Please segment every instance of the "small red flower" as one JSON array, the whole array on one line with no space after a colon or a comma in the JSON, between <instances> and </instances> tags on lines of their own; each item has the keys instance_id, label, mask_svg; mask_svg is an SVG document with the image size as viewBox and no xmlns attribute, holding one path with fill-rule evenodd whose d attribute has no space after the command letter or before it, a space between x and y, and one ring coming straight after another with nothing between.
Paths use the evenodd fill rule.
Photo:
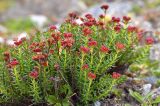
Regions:
<instances>
[{"instance_id":1,"label":"small red flower","mask_svg":"<svg viewBox=\"0 0 160 106\"><path fill-rule=\"evenodd\" d=\"M90 27L93 25L94 25L94 23L89 21L85 22L84 21L84 25Z\"/></svg>"},{"instance_id":2,"label":"small red flower","mask_svg":"<svg viewBox=\"0 0 160 106\"><path fill-rule=\"evenodd\" d=\"M87 70L89 68L88 64L84 64L82 67L82 70Z\"/></svg>"},{"instance_id":3,"label":"small red flower","mask_svg":"<svg viewBox=\"0 0 160 106\"><path fill-rule=\"evenodd\" d=\"M100 49L101 52L104 53L108 53L109 52L109 48L108 48L104 45L102 45Z\"/></svg>"},{"instance_id":4,"label":"small red flower","mask_svg":"<svg viewBox=\"0 0 160 106\"><path fill-rule=\"evenodd\" d=\"M81 45L80 50L81 52L85 53L89 53L90 51L90 49L86 47L82 46Z\"/></svg>"},{"instance_id":5,"label":"small red flower","mask_svg":"<svg viewBox=\"0 0 160 106\"><path fill-rule=\"evenodd\" d=\"M123 19L125 23L128 23L131 19L131 18L127 16L123 16Z\"/></svg>"},{"instance_id":6,"label":"small red flower","mask_svg":"<svg viewBox=\"0 0 160 106\"><path fill-rule=\"evenodd\" d=\"M5 57L9 58L10 57L10 53L7 51L3 53Z\"/></svg>"},{"instance_id":7,"label":"small red flower","mask_svg":"<svg viewBox=\"0 0 160 106\"><path fill-rule=\"evenodd\" d=\"M93 19L92 14L87 14L84 16L88 19L92 19L92 17Z\"/></svg>"},{"instance_id":8,"label":"small red flower","mask_svg":"<svg viewBox=\"0 0 160 106\"><path fill-rule=\"evenodd\" d=\"M38 54L32 57L32 59L36 61L40 60L44 60L46 57L47 56L40 54Z\"/></svg>"},{"instance_id":9,"label":"small red flower","mask_svg":"<svg viewBox=\"0 0 160 106\"><path fill-rule=\"evenodd\" d=\"M48 28L52 31L53 31L57 29L58 28L54 25L52 25Z\"/></svg>"},{"instance_id":10,"label":"small red flower","mask_svg":"<svg viewBox=\"0 0 160 106\"><path fill-rule=\"evenodd\" d=\"M119 42L117 42L116 45L117 49L121 50L125 48L124 44Z\"/></svg>"},{"instance_id":11,"label":"small red flower","mask_svg":"<svg viewBox=\"0 0 160 106\"><path fill-rule=\"evenodd\" d=\"M92 80L94 80L96 78L96 74L95 74L91 72L88 73L88 78Z\"/></svg>"},{"instance_id":12,"label":"small red flower","mask_svg":"<svg viewBox=\"0 0 160 106\"><path fill-rule=\"evenodd\" d=\"M29 73L29 76L34 79L38 78L39 73L37 72L39 71L33 71Z\"/></svg>"},{"instance_id":13,"label":"small red flower","mask_svg":"<svg viewBox=\"0 0 160 106\"><path fill-rule=\"evenodd\" d=\"M107 10L109 7L107 4L103 4L101 7L101 9Z\"/></svg>"},{"instance_id":14,"label":"small red flower","mask_svg":"<svg viewBox=\"0 0 160 106\"><path fill-rule=\"evenodd\" d=\"M113 72L112 74L112 78L115 79L117 79L121 77L121 74L117 73L118 72Z\"/></svg>"},{"instance_id":15,"label":"small red flower","mask_svg":"<svg viewBox=\"0 0 160 106\"><path fill-rule=\"evenodd\" d=\"M18 60L15 59L11 61L10 64L12 67L13 67L19 64Z\"/></svg>"},{"instance_id":16,"label":"small red flower","mask_svg":"<svg viewBox=\"0 0 160 106\"><path fill-rule=\"evenodd\" d=\"M45 67L49 66L48 65L48 61L43 61L45 62L41 62L41 65Z\"/></svg>"},{"instance_id":17,"label":"small red flower","mask_svg":"<svg viewBox=\"0 0 160 106\"><path fill-rule=\"evenodd\" d=\"M32 50L34 51L32 52L37 52L35 53L40 52L41 52L41 49L40 48L36 48Z\"/></svg>"},{"instance_id":18,"label":"small red flower","mask_svg":"<svg viewBox=\"0 0 160 106\"><path fill-rule=\"evenodd\" d=\"M74 35L71 33L64 33L64 37L66 38L70 38Z\"/></svg>"},{"instance_id":19,"label":"small red flower","mask_svg":"<svg viewBox=\"0 0 160 106\"><path fill-rule=\"evenodd\" d=\"M89 41L88 44L88 46L94 47L97 46L97 41L91 40L93 41Z\"/></svg>"},{"instance_id":20,"label":"small red flower","mask_svg":"<svg viewBox=\"0 0 160 106\"><path fill-rule=\"evenodd\" d=\"M116 23L119 23L120 22L120 18L119 17L115 18L117 17L112 17L112 21Z\"/></svg>"},{"instance_id":21,"label":"small red flower","mask_svg":"<svg viewBox=\"0 0 160 106\"><path fill-rule=\"evenodd\" d=\"M114 29L116 32L120 32L121 28L121 26L120 25L116 25L114 28Z\"/></svg>"},{"instance_id":22,"label":"small red flower","mask_svg":"<svg viewBox=\"0 0 160 106\"><path fill-rule=\"evenodd\" d=\"M68 14L70 18L74 18L73 19L77 18L77 14L74 12L72 12Z\"/></svg>"},{"instance_id":23,"label":"small red flower","mask_svg":"<svg viewBox=\"0 0 160 106\"><path fill-rule=\"evenodd\" d=\"M59 64L55 64L54 67L57 71L58 70L60 69L60 65Z\"/></svg>"},{"instance_id":24,"label":"small red flower","mask_svg":"<svg viewBox=\"0 0 160 106\"><path fill-rule=\"evenodd\" d=\"M70 38L65 38L65 39L61 41L61 45L64 47L70 47L68 48L72 47L73 43L74 43L74 39Z\"/></svg>"},{"instance_id":25,"label":"small red flower","mask_svg":"<svg viewBox=\"0 0 160 106\"><path fill-rule=\"evenodd\" d=\"M22 40L18 40L20 41L16 41L13 43L17 46L21 45L22 44Z\"/></svg>"},{"instance_id":26,"label":"small red flower","mask_svg":"<svg viewBox=\"0 0 160 106\"><path fill-rule=\"evenodd\" d=\"M52 50L51 48L49 51L50 54L53 54L54 52L53 48Z\"/></svg>"},{"instance_id":27,"label":"small red flower","mask_svg":"<svg viewBox=\"0 0 160 106\"><path fill-rule=\"evenodd\" d=\"M127 32L132 32L136 31L137 28L134 26L128 26L127 30L129 31Z\"/></svg>"},{"instance_id":28,"label":"small red flower","mask_svg":"<svg viewBox=\"0 0 160 106\"><path fill-rule=\"evenodd\" d=\"M103 14L100 14L99 16L102 20L105 16Z\"/></svg>"},{"instance_id":29,"label":"small red flower","mask_svg":"<svg viewBox=\"0 0 160 106\"><path fill-rule=\"evenodd\" d=\"M138 41L140 41L141 40L143 36L143 32L139 32L138 31L137 36Z\"/></svg>"},{"instance_id":30,"label":"small red flower","mask_svg":"<svg viewBox=\"0 0 160 106\"><path fill-rule=\"evenodd\" d=\"M146 44L149 44L147 45L152 44L154 43L154 39L151 37L147 37L146 40Z\"/></svg>"},{"instance_id":31,"label":"small red flower","mask_svg":"<svg viewBox=\"0 0 160 106\"><path fill-rule=\"evenodd\" d=\"M85 36L92 34L92 30L89 28L87 27L83 29L83 32Z\"/></svg>"}]
</instances>

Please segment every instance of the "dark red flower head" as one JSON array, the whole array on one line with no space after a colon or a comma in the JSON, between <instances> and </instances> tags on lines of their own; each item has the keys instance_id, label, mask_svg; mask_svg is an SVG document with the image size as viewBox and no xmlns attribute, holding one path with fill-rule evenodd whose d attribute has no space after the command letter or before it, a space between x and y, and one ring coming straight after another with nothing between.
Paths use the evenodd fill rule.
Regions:
<instances>
[{"instance_id":1,"label":"dark red flower head","mask_svg":"<svg viewBox=\"0 0 160 106\"><path fill-rule=\"evenodd\" d=\"M116 48L120 50L124 49L125 47L126 46L122 43L118 42L116 44Z\"/></svg>"},{"instance_id":2,"label":"dark red flower head","mask_svg":"<svg viewBox=\"0 0 160 106\"><path fill-rule=\"evenodd\" d=\"M121 26L120 25L116 25L114 28L114 29L116 32L120 32L121 28Z\"/></svg>"},{"instance_id":3,"label":"dark red flower head","mask_svg":"<svg viewBox=\"0 0 160 106\"><path fill-rule=\"evenodd\" d=\"M53 31L57 29L58 28L54 25L52 25L48 28L52 31Z\"/></svg>"},{"instance_id":4,"label":"dark red flower head","mask_svg":"<svg viewBox=\"0 0 160 106\"><path fill-rule=\"evenodd\" d=\"M66 38L70 38L74 35L71 33L64 33L64 37Z\"/></svg>"},{"instance_id":5,"label":"dark red flower head","mask_svg":"<svg viewBox=\"0 0 160 106\"><path fill-rule=\"evenodd\" d=\"M7 51L3 53L5 57L9 57L8 58L10 57L10 53Z\"/></svg>"},{"instance_id":6,"label":"dark red flower head","mask_svg":"<svg viewBox=\"0 0 160 106\"><path fill-rule=\"evenodd\" d=\"M34 50L33 48L33 52L37 53L43 51L39 48L35 48Z\"/></svg>"},{"instance_id":7,"label":"dark red flower head","mask_svg":"<svg viewBox=\"0 0 160 106\"><path fill-rule=\"evenodd\" d=\"M18 42L18 40L13 43L17 46L18 46L22 44L22 40L19 40Z\"/></svg>"},{"instance_id":8,"label":"dark red flower head","mask_svg":"<svg viewBox=\"0 0 160 106\"><path fill-rule=\"evenodd\" d=\"M91 40L93 41L89 41L88 44L88 46L94 47L97 46L97 41Z\"/></svg>"},{"instance_id":9,"label":"dark red flower head","mask_svg":"<svg viewBox=\"0 0 160 106\"><path fill-rule=\"evenodd\" d=\"M147 37L146 40L146 44L148 44L149 45L154 43L154 39L151 37Z\"/></svg>"},{"instance_id":10,"label":"dark red flower head","mask_svg":"<svg viewBox=\"0 0 160 106\"><path fill-rule=\"evenodd\" d=\"M101 7L101 9L107 10L109 7L107 4L103 4Z\"/></svg>"},{"instance_id":11,"label":"dark red flower head","mask_svg":"<svg viewBox=\"0 0 160 106\"><path fill-rule=\"evenodd\" d=\"M88 73L88 78L92 80L94 80L96 78L96 74L95 74L91 72Z\"/></svg>"},{"instance_id":12,"label":"dark red flower head","mask_svg":"<svg viewBox=\"0 0 160 106\"><path fill-rule=\"evenodd\" d=\"M128 23L131 19L131 18L127 16L123 16L123 19L125 23Z\"/></svg>"},{"instance_id":13,"label":"dark red flower head","mask_svg":"<svg viewBox=\"0 0 160 106\"><path fill-rule=\"evenodd\" d=\"M116 23L119 23L120 22L120 18L119 17L115 18L117 17L112 17L112 21Z\"/></svg>"},{"instance_id":14,"label":"dark red flower head","mask_svg":"<svg viewBox=\"0 0 160 106\"><path fill-rule=\"evenodd\" d=\"M38 78L39 73L37 72L39 71L34 70L36 71L31 71L29 74L30 77L34 79Z\"/></svg>"},{"instance_id":15,"label":"dark red flower head","mask_svg":"<svg viewBox=\"0 0 160 106\"><path fill-rule=\"evenodd\" d=\"M82 46L81 45L80 50L81 52L85 53L89 53L90 51L90 49L86 47Z\"/></svg>"},{"instance_id":16,"label":"dark red flower head","mask_svg":"<svg viewBox=\"0 0 160 106\"><path fill-rule=\"evenodd\" d=\"M84 36L85 35L86 36L92 34L92 30L90 28L86 27L83 29Z\"/></svg>"},{"instance_id":17,"label":"dark red flower head","mask_svg":"<svg viewBox=\"0 0 160 106\"><path fill-rule=\"evenodd\" d=\"M32 57L32 59L36 61L40 60L44 60L46 57L46 56L42 54L38 54Z\"/></svg>"},{"instance_id":18,"label":"dark red flower head","mask_svg":"<svg viewBox=\"0 0 160 106\"><path fill-rule=\"evenodd\" d=\"M113 72L112 74L112 78L115 79L117 79L121 77L121 74L117 73L118 72Z\"/></svg>"},{"instance_id":19,"label":"dark red flower head","mask_svg":"<svg viewBox=\"0 0 160 106\"><path fill-rule=\"evenodd\" d=\"M73 43L74 43L74 39L72 38L65 38L65 39L61 41L61 45L64 47L68 47L68 48L72 47Z\"/></svg>"},{"instance_id":20,"label":"dark red flower head","mask_svg":"<svg viewBox=\"0 0 160 106\"><path fill-rule=\"evenodd\" d=\"M13 67L19 64L18 60L15 59L11 61L10 64L12 67Z\"/></svg>"},{"instance_id":21,"label":"dark red flower head","mask_svg":"<svg viewBox=\"0 0 160 106\"><path fill-rule=\"evenodd\" d=\"M71 12L70 14L69 12L69 17L74 19L77 18L77 14L75 12Z\"/></svg>"},{"instance_id":22,"label":"dark red flower head","mask_svg":"<svg viewBox=\"0 0 160 106\"><path fill-rule=\"evenodd\" d=\"M88 19L92 19L93 18L92 14L87 14L84 16Z\"/></svg>"},{"instance_id":23,"label":"dark red flower head","mask_svg":"<svg viewBox=\"0 0 160 106\"><path fill-rule=\"evenodd\" d=\"M84 25L90 27L93 25L94 25L94 23L89 21L85 22L84 21Z\"/></svg>"},{"instance_id":24,"label":"dark red flower head","mask_svg":"<svg viewBox=\"0 0 160 106\"><path fill-rule=\"evenodd\" d=\"M87 70L89 68L88 64L84 64L82 67L82 70Z\"/></svg>"},{"instance_id":25,"label":"dark red flower head","mask_svg":"<svg viewBox=\"0 0 160 106\"><path fill-rule=\"evenodd\" d=\"M134 26L128 26L127 30L129 31L127 32L134 32L138 29Z\"/></svg>"},{"instance_id":26,"label":"dark red flower head","mask_svg":"<svg viewBox=\"0 0 160 106\"><path fill-rule=\"evenodd\" d=\"M109 48L108 48L104 45L102 45L100 49L101 52L104 53L108 53L109 52Z\"/></svg>"},{"instance_id":27,"label":"dark red flower head","mask_svg":"<svg viewBox=\"0 0 160 106\"><path fill-rule=\"evenodd\" d=\"M102 20L105 16L103 14L100 14L99 16Z\"/></svg>"},{"instance_id":28,"label":"dark red flower head","mask_svg":"<svg viewBox=\"0 0 160 106\"><path fill-rule=\"evenodd\" d=\"M45 67L49 66L48 65L48 61L44 61L40 63L42 64L41 65Z\"/></svg>"},{"instance_id":29,"label":"dark red flower head","mask_svg":"<svg viewBox=\"0 0 160 106\"><path fill-rule=\"evenodd\" d=\"M60 69L60 65L59 64L55 64L54 67L56 70L56 71Z\"/></svg>"}]
</instances>

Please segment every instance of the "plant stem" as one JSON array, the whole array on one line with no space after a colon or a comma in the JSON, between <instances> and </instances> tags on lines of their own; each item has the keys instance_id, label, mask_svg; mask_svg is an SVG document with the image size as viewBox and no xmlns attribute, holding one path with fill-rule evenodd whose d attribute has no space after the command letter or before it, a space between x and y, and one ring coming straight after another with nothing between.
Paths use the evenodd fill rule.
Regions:
<instances>
[{"instance_id":1,"label":"plant stem","mask_svg":"<svg viewBox=\"0 0 160 106\"><path fill-rule=\"evenodd\" d=\"M66 49L64 49L64 73L66 71L66 67L67 57Z\"/></svg>"},{"instance_id":2,"label":"plant stem","mask_svg":"<svg viewBox=\"0 0 160 106\"><path fill-rule=\"evenodd\" d=\"M38 89L36 88L38 88L37 83L34 78L33 80L32 78L32 84L33 90L32 88L33 92L33 97L36 103L37 102L38 102L40 98L39 95Z\"/></svg>"},{"instance_id":3,"label":"plant stem","mask_svg":"<svg viewBox=\"0 0 160 106\"><path fill-rule=\"evenodd\" d=\"M90 92L90 88L93 80L91 79L89 79L89 83L88 88L86 94L86 101L88 101L88 97Z\"/></svg>"},{"instance_id":4,"label":"plant stem","mask_svg":"<svg viewBox=\"0 0 160 106\"><path fill-rule=\"evenodd\" d=\"M97 72L99 67L100 67L102 60L104 56L100 54L99 53L100 59L100 60L95 70L95 74Z\"/></svg>"},{"instance_id":5,"label":"plant stem","mask_svg":"<svg viewBox=\"0 0 160 106\"><path fill-rule=\"evenodd\" d=\"M93 61L93 48L91 48L91 55L90 66L92 69Z\"/></svg>"},{"instance_id":6,"label":"plant stem","mask_svg":"<svg viewBox=\"0 0 160 106\"><path fill-rule=\"evenodd\" d=\"M82 69L84 62L84 58L85 54L83 52L82 55L81 61L80 72L80 79L81 81L82 73Z\"/></svg>"},{"instance_id":7,"label":"plant stem","mask_svg":"<svg viewBox=\"0 0 160 106\"><path fill-rule=\"evenodd\" d=\"M101 99L102 97L107 96L110 91L112 91L112 89L116 81L117 80L113 79L110 86L108 90L107 90L103 93L98 96L98 98L97 96L95 100Z\"/></svg>"}]
</instances>

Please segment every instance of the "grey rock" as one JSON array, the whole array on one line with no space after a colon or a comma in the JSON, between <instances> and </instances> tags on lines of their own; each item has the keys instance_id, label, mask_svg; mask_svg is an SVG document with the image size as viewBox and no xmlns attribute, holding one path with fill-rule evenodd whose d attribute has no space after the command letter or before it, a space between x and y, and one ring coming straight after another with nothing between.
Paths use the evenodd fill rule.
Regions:
<instances>
[{"instance_id":1,"label":"grey rock","mask_svg":"<svg viewBox=\"0 0 160 106\"><path fill-rule=\"evenodd\" d=\"M101 106L101 103L98 101L97 100L94 104L94 106Z\"/></svg>"},{"instance_id":2,"label":"grey rock","mask_svg":"<svg viewBox=\"0 0 160 106\"><path fill-rule=\"evenodd\" d=\"M148 94L151 90L152 85L150 84L147 84L143 85L143 95L144 95Z\"/></svg>"}]
</instances>

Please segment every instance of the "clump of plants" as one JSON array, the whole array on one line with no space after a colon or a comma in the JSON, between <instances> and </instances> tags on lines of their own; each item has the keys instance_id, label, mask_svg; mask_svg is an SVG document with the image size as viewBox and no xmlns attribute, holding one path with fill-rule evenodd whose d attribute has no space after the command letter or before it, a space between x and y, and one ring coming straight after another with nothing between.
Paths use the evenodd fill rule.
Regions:
<instances>
[{"instance_id":1,"label":"clump of plants","mask_svg":"<svg viewBox=\"0 0 160 106\"><path fill-rule=\"evenodd\" d=\"M4 61L1 65L0 80L0 99L1 103L27 101L27 103L34 103L36 104L41 103L66 106L70 104L75 105L80 105L87 106L98 100L102 100L112 93L116 88L115 86L125 81L125 75L123 75L124 70L131 64L135 62L141 61L143 57L147 56L150 45L155 41L151 38L147 38L146 41L147 45L143 46L138 46L140 39L141 39L142 31L140 31L134 26L127 25L130 23L130 17L125 16L121 19L117 17L112 17L112 20L108 21L105 21L105 16L107 12L108 5L103 5L100 9L104 10L104 14L100 15L100 19L95 19L91 14L87 14L83 17L79 17L74 13L70 13L69 16L63 24L58 29L53 25L49 27L48 31L41 33L37 32L36 36L30 36L30 39L23 38L14 42L14 47L4 53ZM81 19L82 24L75 23L77 19Z\"/></svg>"}]
</instances>

